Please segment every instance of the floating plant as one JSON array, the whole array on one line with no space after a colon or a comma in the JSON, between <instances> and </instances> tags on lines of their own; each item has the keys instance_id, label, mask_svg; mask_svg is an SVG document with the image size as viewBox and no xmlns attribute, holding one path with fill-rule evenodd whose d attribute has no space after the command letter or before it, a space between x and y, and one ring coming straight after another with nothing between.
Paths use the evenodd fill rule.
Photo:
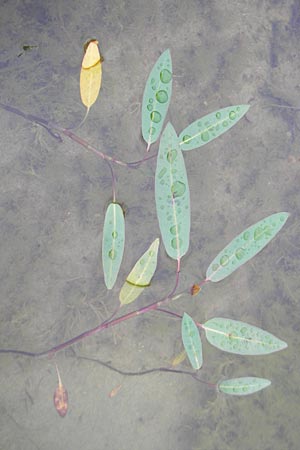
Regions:
<instances>
[{"instance_id":1,"label":"floating plant","mask_svg":"<svg viewBox=\"0 0 300 450\"><path fill-rule=\"evenodd\" d=\"M69 129L1 103L1 107L43 127L59 141L63 142L62 136L67 137L100 157L108 163L112 179L112 199L106 210L103 227L102 254L103 277L107 290L115 286L122 260L125 242L125 221L122 209L116 198L116 181L113 169L114 164L130 169L138 167L153 158L157 159L155 178L155 198L158 223L164 246L168 255L177 262L174 286L159 299L148 305L121 315L119 311L137 299L145 290L149 289L157 266L159 243L158 236L136 263L125 280L119 294L119 301L112 315L97 326L53 347L37 352L14 349L0 349L0 353L21 355L32 357L52 356L58 352L86 338L125 321L153 311L181 320L181 338L184 349L173 360L171 366L148 369L140 372L125 372L99 360L86 357L79 358L98 363L121 374L133 376L144 375L158 371L188 375L201 382L215 388L219 392L232 395L248 395L259 391L270 385L270 380L249 376L211 383L201 380L198 375L203 365L201 334L205 334L207 341L216 348L235 354L246 355L266 355L286 348L287 344L272 334L253 325L232 319L216 317L208 320L204 323L197 322L184 311L180 313L171 310L170 304L177 299L189 295L199 295L202 285L223 280L263 249L277 234L285 224L289 215L286 211L272 214L247 228L236 237L214 258L208 267L205 279L198 281L181 293L177 293L180 274L181 258L187 253L190 242L190 194L183 152L201 147L230 129L246 114L250 106L244 104L225 107L198 119L184 129L178 136L170 122L163 128L172 94L172 63L170 51L165 50L154 65L146 82L142 104L142 135L148 152L161 135L158 153L133 162L126 162L108 155L96 148ZM102 72L98 41L94 39L87 43L83 59L80 78L80 92L83 105L87 108L86 114L80 125L84 122L91 107L97 99L101 84ZM66 415L68 404L67 392L63 386L57 369L59 383L54 396L55 407L61 416ZM187 357L193 370L176 369ZM168 303L169 309L163 308Z\"/></svg>"}]
</instances>

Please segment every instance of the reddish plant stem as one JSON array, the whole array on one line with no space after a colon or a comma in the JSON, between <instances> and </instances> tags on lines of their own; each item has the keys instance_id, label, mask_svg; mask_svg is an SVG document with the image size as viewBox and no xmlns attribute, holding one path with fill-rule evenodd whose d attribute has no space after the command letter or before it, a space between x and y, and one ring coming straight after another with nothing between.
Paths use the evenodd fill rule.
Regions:
<instances>
[{"instance_id":1,"label":"reddish plant stem","mask_svg":"<svg viewBox=\"0 0 300 450\"><path fill-rule=\"evenodd\" d=\"M113 326L117 325L122 322L146 313L152 311L157 310L161 305L165 303L169 300L171 300L178 286L179 280L179 276L180 260L178 260L178 264L176 274L176 279L174 287L170 293L167 296L160 300L144 307L126 314L115 319L111 319L113 318L120 308L120 306L117 308L110 318L110 319L103 322L97 326L82 333L64 342L44 351L40 352L29 352L20 350L8 349L0 349L0 353L9 353L22 355L26 356L35 357L47 356L52 357L56 353L82 340L87 337L91 336L103 330Z\"/></svg>"},{"instance_id":2,"label":"reddish plant stem","mask_svg":"<svg viewBox=\"0 0 300 450\"><path fill-rule=\"evenodd\" d=\"M136 168L144 162L151 159L156 157L157 153L137 161L130 162L126 162L119 160L104 153L98 150L93 146L83 139L78 136L69 129L61 127L59 125L33 115L25 113L18 109L11 106L0 103L0 107L1 107L7 111L13 113L22 117L26 120L28 120L41 126L47 130L52 136L60 142L62 142L62 139L59 133L61 133L68 137L75 142L76 142L88 150L105 160L128 168ZM56 133L54 130L59 131Z\"/></svg>"}]
</instances>

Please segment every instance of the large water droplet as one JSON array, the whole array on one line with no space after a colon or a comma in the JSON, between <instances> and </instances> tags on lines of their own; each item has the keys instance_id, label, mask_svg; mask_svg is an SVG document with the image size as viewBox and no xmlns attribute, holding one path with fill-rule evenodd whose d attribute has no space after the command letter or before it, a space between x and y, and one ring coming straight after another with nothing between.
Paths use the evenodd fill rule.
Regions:
<instances>
[{"instance_id":1,"label":"large water droplet","mask_svg":"<svg viewBox=\"0 0 300 450\"><path fill-rule=\"evenodd\" d=\"M219 112L216 113L216 118L219 119L221 118L221 113Z\"/></svg>"},{"instance_id":2,"label":"large water droplet","mask_svg":"<svg viewBox=\"0 0 300 450\"><path fill-rule=\"evenodd\" d=\"M209 139L209 132L207 131L205 131L201 133L201 139L205 142L207 142Z\"/></svg>"},{"instance_id":3,"label":"large water droplet","mask_svg":"<svg viewBox=\"0 0 300 450\"><path fill-rule=\"evenodd\" d=\"M227 265L229 262L229 258L226 254L224 255L220 258L220 263L223 267Z\"/></svg>"},{"instance_id":4,"label":"large water droplet","mask_svg":"<svg viewBox=\"0 0 300 450\"><path fill-rule=\"evenodd\" d=\"M182 239L178 238L173 238L171 241L171 246L175 249L180 248L182 244Z\"/></svg>"},{"instance_id":5,"label":"large water droplet","mask_svg":"<svg viewBox=\"0 0 300 450\"><path fill-rule=\"evenodd\" d=\"M174 224L171 228L170 226L170 233L174 235L176 235L179 231L180 233L180 227L178 224L177 228Z\"/></svg>"},{"instance_id":6,"label":"large water droplet","mask_svg":"<svg viewBox=\"0 0 300 450\"><path fill-rule=\"evenodd\" d=\"M169 163L173 163L177 157L177 151L176 149L172 149L168 151L167 155L167 159Z\"/></svg>"},{"instance_id":7,"label":"large water droplet","mask_svg":"<svg viewBox=\"0 0 300 450\"><path fill-rule=\"evenodd\" d=\"M242 246L241 248L239 248L235 251L235 255L238 260L244 259L243 258L245 254L245 250Z\"/></svg>"},{"instance_id":8,"label":"large water droplet","mask_svg":"<svg viewBox=\"0 0 300 450\"><path fill-rule=\"evenodd\" d=\"M247 231L243 233L243 239L245 240L249 240L250 236L250 232L248 231Z\"/></svg>"},{"instance_id":9,"label":"large water droplet","mask_svg":"<svg viewBox=\"0 0 300 450\"><path fill-rule=\"evenodd\" d=\"M189 135L184 135L182 139L183 144L184 143L188 143L191 139L191 136Z\"/></svg>"},{"instance_id":10,"label":"large water droplet","mask_svg":"<svg viewBox=\"0 0 300 450\"><path fill-rule=\"evenodd\" d=\"M149 254L150 257L154 256L155 252L152 250L150 250L148 254Z\"/></svg>"},{"instance_id":11,"label":"large water droplet","mask_svg":"<svg viewBox=\"0 0 300 450\"><path fill-rule=\"evenodd\" d=\"M152 111L153 110L153 106L150 104L148 104L147 107L148 111Z\"/></svg>"},{"instance_id":12,"label":"large water droplet","mask_svg":"<svg viewBox=\"0 0 300 450\"><path fill-rule=\"evenodd\" d=\"M169 83L172 78L172 73L167 69L163 69L160 73L160 80L164 83Z\"/></svg>"},{"instance_id":13,"label":"large water droplet","mask_svg":"<svg viewBox=\"0 0 300 450\"><path fill-rule=\"evenodd\" d=\"M154 127L150 127L149 130L149 135L152 136L156 133L156 128Z\"/></svg>"},{"instance_id":14,"label":"large water droplet","mask_svg":"<svg viewBox=\"0 0 300 450\"><path fill-rule=\"evenodd\" d=\"M236 117L236 112L234 111L230 111L229 115L229 119L232 120L234 120Z\"/></svg>"},{"instance_id":15,"label":"large water droplet","mask_svg":"<svg viewBox=\"0 0 300 450\"><path fill-rule=\"evenodd\" d=\"M113 249L111 249L108 253L108 255L111 260L115 260L117 255L117 252Z\"/></svg>"},{"instance_id":16,"label":"large water droplet","mask_svg":"<svg viewBox=\"0 0 300 450\"><path fill-rule=\"evenodd\" d=\"M225 119L222 123L222 124L224 128L228 126L228 123Z\"/></svg>"},{"instance_id":17,"label":"large water droplet","mask_svg":"<svg viewBox=\"0 0 300 450\"><path fill-rule=\"evenodd\" d=\"M160 103L166 103L168 100L168 93L164 90L159 90L156 94L156 100Z\"/></svg>"},{"instance_id":18,"label":"large water droplet","mask_svg":"<svg viewBox=\"0 0 300 450\"><path fill-rule=\"evenodd\" d=\"M186 190L186 185L183 183L179 181L175 181L172 185L171 187L171 191L173 195L174 198L178 197L183 196Z\"/></svg>"},{"instance_id":19,"label":"large water droplet","mask_svg":"<svg viewBox=\"0 0 300 450\"><path fill-rule=\"evenodd\" d=\"M155 123L159 123L161 120L161 114L157 111L152 111L150 115L150 117L151 121Z\"/></svg>"},{"instance_id":20,"label":"large water droplet","mask_svg":"<svg viewBox=\"0 0 300 450\"><path fill-rule=\"evenodd\" d=\"M113 231L112 234L113 239L116 239L118 236L118 232L117 231Z\"/></svg>"}]
</instances>

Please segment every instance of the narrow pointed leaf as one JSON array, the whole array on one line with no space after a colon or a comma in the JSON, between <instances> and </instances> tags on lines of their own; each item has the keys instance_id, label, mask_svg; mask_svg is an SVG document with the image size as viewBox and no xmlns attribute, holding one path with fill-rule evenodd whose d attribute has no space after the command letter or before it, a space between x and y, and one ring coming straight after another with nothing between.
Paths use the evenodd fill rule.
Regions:
<instances>
[{"instance_id":1,"label":"narrow pointed leaf","mask_svg":"<svg viewBox=\"0 0 300 450\"><path fill-rule=\"evenodd\" d=\"M141 257L137 262L131 271L126 280L120 291L119 298L121 305L128 304L132 302L142 293L145 288L149 286L152 278L155 272L157 264L157 258L159 243L159 237L153 242L148 249Z\"/></svg>"},{"instance_id":2,"label":"narrow pointed leaf","mask_svg":"<svg viewBox=\"0 0 300 450\"><path fill-rule=\"evenodd\" d=\"M181 132L179 138L181 150L186 151L195 149L213 140L228 130L240 120L249 109L250 105L237 105L224 108L209 114L197 120L191 124Z\"/></svg>"},{"instance_id":3,"label":"narrow pointed leaf","mask_svg":"<svg viewBox=\"0 0 300 450\"><path fill-rule=\"evenodd\" d=\"M246 355L256 355L269 354L283 349L287 347L287 344L270 333L264 330L240 321L223 318L214 318L207 321L203 326L208 341L214 346L224 351L237 354Z\"/></svg>"},{"instance_id":4,"label":"narrow pointed leaf","mask_svg":"<svg viewBox=\"0 0 300 450\"><path fill-rule=\"evenodd\" d=\"M111 203L108 207L105 216L102 245L102 260L104 275L104 279L107 289L112 289L117 278L123 255L124 250L125 232L125 225L123 212L121 206L116 203Z\"/></svg>"},{"instance_id":5,"label":"narrow pointed leaf","mask_svg":"<svg viewBox=\"0 0 300 450\"><path fill-rule=\"evenodd\" d=\"M172 125L168 123L163 133L160 141L159 152L157 158L157 164L155 176L155 193L156 207L160 230L166 251L171 258L176 259L180 258L187 252L189 245L190 223L190 196L186 170L182 153L179 148L178 143L178 138Z\"/></svg>"},{"instance_id":6,"label":"narrow pointed leaf","mask_svg":"<svg viewBox=\"0 0 300 450\"><path fill-rule=\"evenodd\" d=\"M207 280L215 282L222 280L229 275L239 267L248 261L265 247L281 229L289 216L289 214L285 212L280 212L269 216L246 229L230 242L215 258L209 266L207 270L206 277Z\"/></svg>"},{"instance_id":7,"label":"narrow pointed leaf","mask_svg":"<svg viewBox=\"0 0 300 450\"><path fill-rule=\"evenodd\" d=\"M146 83L143 97L142 108L142 135L147 144L149 149L150 145L157 140L160 134L166 114L168 109L172 91L172 64L170 51L166 49L158 59L151 71Z\"/></svg>"},{"instance_id":8,"label":"narrow pointed leaf","mask_svg":"<svg viewBox=\"0 0 300 450\"><path fill-rule=\"evenodd\" d=\"M239 377L241 378L236 378L220 381L218 384L218 388L221 392L232 395L241 395L245 396L259 391L271 385L271 381L267 379L255 377Z\"/></svg>"},{"instance_id":9,"label":"narrow pointed leaf","mask_svg":"<svg viewBox=\"0 0 300 450\"><path fill-rule=\"evenodd\" d=\"M80 75L80 91L82 103L89 109L93 105L97 99L101 85L102 73L102 63L97 40L92 40L87 44L85 53L83 58L81 70Z\"/></svg>"},{"instance_id":10,"label":"narrow pointed leaf","mask_svg":"<svg viewBox=\"0 0 300 450\"><path fill-rule=\"evenodd\" d=\"M202 350L202 346L199 332L198 328L192 318L185 312L182 319L182 339L184 347L192 367L196 370L200 369L203 363Z\"/></svg>"}]
</instances>

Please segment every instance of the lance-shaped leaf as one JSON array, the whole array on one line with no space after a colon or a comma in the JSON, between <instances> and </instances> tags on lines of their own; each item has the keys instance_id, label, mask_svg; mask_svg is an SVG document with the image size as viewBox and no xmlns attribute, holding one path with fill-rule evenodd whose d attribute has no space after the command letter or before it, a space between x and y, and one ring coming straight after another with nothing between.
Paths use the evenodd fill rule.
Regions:
<instances>
[{"instance_id":1,"label":"lance-shaped leaf","mask_svg":"<svg viewBox=\"0 0 300 450\"><path fill-rule=\"evenodd\" d=\"M245 396L259 391L271 385L271 381L267 379L255 377L241 377L237 378L220 381L218 384L218 390L224 393L232 395L241 395Z\"/></svg>"},{"instance_id":2,"label":"lance-shaped leaf","mask_svg":"<svg viewBox=\"0 0 300 450\"><path fill-rule=\"evenodd\" d=\"M184 347L192 367L196 370L200 369L203 363L202 350L202 346L199 331L195 323L191 317L185 312L182 319L182 339Z\"/></svg>"},{"instance_id":3,"label":"lance-shaped leaf","mask_svg":"<svg viewBox=\"0 0 300 450\"><path fill-rule=\"evenodd\" d=\"M148 146L147 151L151 144L157 140L160 134L165 117L168 109L172 91L172 64L170 51L166 49L158 59L151 71L145 86L142 105L142 135Z\"/></svg>"},{"instance_id":4,"label":"lance-shaped leaf","mask_svg":"<svg viewBox=\"0 0 300 450\"><path fill-rule=\"evenodd\" d=\"M285 212L280 212L269 216L246 229L230 242L215 258L209 266L207 270L206 277L207 280L215 282L222 280L243 264L249 260L264 248L270 241L280 230L283 226L288 218L289 214Z\"/></svg>"},{"instance_id":5,"label":"lance-shaped leaf","mask_svg":"<svg viewBox=\"0 0 300 450\"><path fill-rule=\"evenodd\" d=\"M118 274L122 259L124 250L125 232L124 214L120 205L116 203L111 203L108 207L105 216L103 232L102 249L102 260L104 275L104 279L107 289L112 289L115 283Z\"/></svg>"},{"instance_id":6,"label":"lance-shaped leaf","mask_svg":"<svg viewBox=\"0 0 300 450\"><path fill-rule=\"evenodd\" d=\"M228 130L240 120L248 110L250 106L248 105L237 105L224 108L209 114L197 120L191 124L181 132L179 138L181 150L185 151L192 150L206 144L219 136Z\"/></svg>"},{"instance_id":7,"label":"lance-shaped leaf","mask_svg":"<svg viewBox=\"0 0 300 450\"><path fill-rule=\"evenodd\" d=\"M171 258L176 259L180 258L187 252L189 245L190 223L190 196L186 170L182 153L179 148L177 135L172 125L168 123L161 137L157 160L157 164L155 176L155 193L156 207L160 230L166 251Z\"/></svg>"},{"instance_id":8,"label":"lance-shaped leaf","mask_svg":"<svg viewBox=\"0 0 300 450\"><path fill-rule=\"evenodd\" d=\"M145 288L149 286L152 278L156 269L157 263L157 258L159 243L159 237L153 242L148 249L141 257L137 262L131 271L126 280L120 291L119 298L121 305L128 304L132 302L142 293Z\"/></svg>"},{"instance_id":9,"label":"lance-shaped leaf","mask_svg":"<svg viewBox=\"0 0 300 450\"><path fill-rule=\"evenodd\" d=\"M269 354L283 349L287 347L287 344L270 333L264 330L240 321L223 318L214 318L207 321L203 326L208 341L214 346L224 351L237 354L246 355L256 355Z\"/></svg>"},{"instance_id":10,"label":"lance-shaped leaf","mask_svg":"<svg viewBox=\"0 0 300 450\"><path fill-rule=\"evenodd\" d=\"M80 91L82 103L86 106L88 110L93 105L96 100L98 96L101 84L102 74L102 59L99 52L98 44L98 40L90 40L85 46L85 53L83 58L81 70L80 75Z\"/></svg>"}]
</instances>

